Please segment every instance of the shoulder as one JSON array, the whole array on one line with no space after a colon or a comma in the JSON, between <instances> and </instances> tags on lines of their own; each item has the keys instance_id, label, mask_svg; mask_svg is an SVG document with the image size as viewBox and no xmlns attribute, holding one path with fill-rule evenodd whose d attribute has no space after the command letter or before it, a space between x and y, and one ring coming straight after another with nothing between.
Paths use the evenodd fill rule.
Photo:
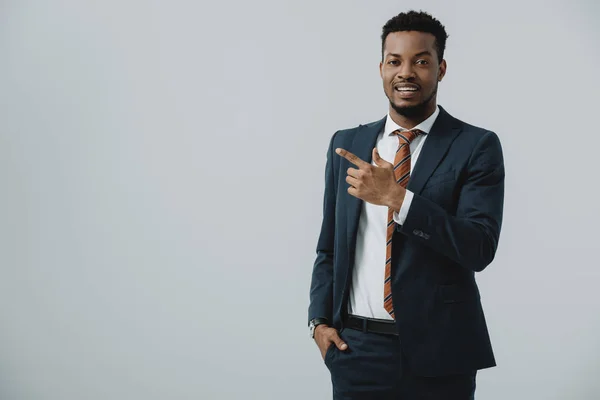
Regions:
<instances>
[{"instance_id":1,"label":"shoulder","mask_svg":"<svg viewBox=\"0 0 600 400\"><path fill-rule=\"evenodd\" d=\"M493 143L500 147L500 139L496 132L488 128L466 122L458 118L451 116L453 126L460 128L460 136L461 141L470 143L475 147L484 143L488 144Z\"/></svg>"},{"instance_id":2,"label":"shoulder","mask_svg":"<svg viewBox=\"0 0 600 400\"><path fill-rule=\"evenodd\" d=\"M484 136L491 134L496 135L493 131L487 128L470 123L464 121L455 117L451 117L454 121L454 125L461 128L461 133L471 136L476 139L480 139Z\"/></svg>"},{"instance_id":3,"label":"shoulder","mask_svg":"<svg viewBox=\"0 0 600 400\"><path fill-rule=\"evenodd\" d=\"M332 137L332 141L339 142L337 141L346 142L353 139L357 133L361 132L366 131L382 130L385 124L386 116L381 119L361 124L354 126L341 129L335 132Z\"/></svg>"},{"instance_id":4,"label":"shoulder","mask_svg":"<svg viewBox=\"0 0 600 400\"><path fill-rule=\"evenodd\" d=\"M457 138L457 144L463 148L468 150L470 154L469 159L469 163L477 162L487 164L499 165L503 164L503 151L499 136L493 130L463 121L453 117L454 121L455 127L460 127L460 133Z\"/></svg>"}]
</instances>

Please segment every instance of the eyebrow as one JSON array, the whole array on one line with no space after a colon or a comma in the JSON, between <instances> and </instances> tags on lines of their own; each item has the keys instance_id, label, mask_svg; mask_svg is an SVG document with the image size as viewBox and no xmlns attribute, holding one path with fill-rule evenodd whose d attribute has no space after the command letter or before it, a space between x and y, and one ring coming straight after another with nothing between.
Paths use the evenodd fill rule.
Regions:
<instances>
[{"instance_id":1,"label":"eyebrow","mask_svg":"<svg viewBox=\"0 0 600 400\"><path fill-rule=\"evenodd\" d=\"M415 57L426 55L432 56L432 54L431 52L426 50L427 51L422 51L416 54L415 53ZM387 57L391 57L402 58L401 55L394 53L389 53L388 52Z\"/></svg>"}]
</instances>

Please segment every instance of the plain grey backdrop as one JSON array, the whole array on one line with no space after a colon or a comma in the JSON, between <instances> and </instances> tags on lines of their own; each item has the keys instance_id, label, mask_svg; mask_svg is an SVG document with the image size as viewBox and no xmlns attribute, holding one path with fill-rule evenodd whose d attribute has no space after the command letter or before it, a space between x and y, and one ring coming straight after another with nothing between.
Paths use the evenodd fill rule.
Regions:
<instances>
[{"instance_id":1,"label":"plain grey backdrop","mask_svg":"<svg viewBox=\"0 0 600 400\"><path fill-rule=\"evenodd\" d=\"M440 86L439 103L458 118L497 132L503 144L506 166L505 218L496 260L478 278L499 367L479 373L477 399L583 400L600 398L600 312L598 244L598 123L600 8L597 1L285 1L269 0L208 2L111 0L97 1L1 1L0 12L0 400L330 399L330 377L307 330L308 287L321 220L325 157L329 139L336 130L382 118L388 110L378 71L381 26L393 15L413 8L429 11L445 25L450 35L446 49L447 75Z\"/></svg>"}]
</instances>

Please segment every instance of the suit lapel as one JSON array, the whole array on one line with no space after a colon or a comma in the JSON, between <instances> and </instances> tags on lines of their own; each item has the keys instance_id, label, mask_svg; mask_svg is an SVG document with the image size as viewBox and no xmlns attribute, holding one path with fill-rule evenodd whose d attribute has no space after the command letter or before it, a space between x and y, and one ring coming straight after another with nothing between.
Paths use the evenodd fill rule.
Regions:
<instances>
[{"instance_id":1,"label":"suit lapel","mask_svg":"<svg viewBox=\"0 0 600 400\"><path fill-rule=\"evenodd\" d=\"M408 182L407 189L415 193L419 194L427 181L447 152L452 142L460 131L460 126L457 121L440 106L440 112L422 148Z\"/></svg>"},{"instance_id":2,"label":"suit lapel","mask_svg":"<svg viewBox=\"0 0 600 400\"><path fill-rule=\"evenodd\" d=\"M352 142L351 147L347 150L358 156L361 159L372 164L372 151L376 144L378 135L383 131L385 125L386 117L380 120L367 125L363 125L359 126ZM356 239L358 226L363 200L357 198L349 194L347 196L347 204L348 248L350 252L350 265L353 265ZM345 181L347 167L342 170ZM346 166L356 167L347 161Z\"/></svg>"}]
</instances>

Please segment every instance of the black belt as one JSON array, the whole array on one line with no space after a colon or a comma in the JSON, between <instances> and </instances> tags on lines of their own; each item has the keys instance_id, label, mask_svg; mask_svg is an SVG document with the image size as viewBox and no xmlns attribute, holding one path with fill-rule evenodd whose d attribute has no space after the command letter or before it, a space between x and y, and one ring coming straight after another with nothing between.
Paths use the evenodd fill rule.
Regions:
<instances>
[{"instance_id":1,"label":"black belt","mask_svg":"<svg viewBox=\"0 0 600 400\"><path fill-rule=\"evenodd\" d=\"M354 315L349 315L343 324L344 328L348 328L357 330L365 332L377 333L382 334L394 335L398 336L398 334L395 322L392 320L379 319L367 318Z\"/></svg>"}]
</instances>

